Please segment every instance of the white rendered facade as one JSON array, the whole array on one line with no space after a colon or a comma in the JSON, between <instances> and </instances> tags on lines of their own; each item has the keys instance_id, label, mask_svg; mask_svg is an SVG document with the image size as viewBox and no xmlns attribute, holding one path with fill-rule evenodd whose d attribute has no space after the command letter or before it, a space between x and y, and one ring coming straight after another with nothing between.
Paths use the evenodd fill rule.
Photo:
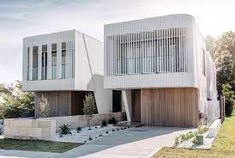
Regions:
<instances>
[{"instance_id":1,"label":"white rendered facade","mask_svg":"<svg viewBox=\"0 0 235 158\"><path fill-rule=\"evenodd\" d=\"M214 101L217 105L216 76L215 66L209 53L205 49L205 43L199 31L196 23L193 17L189 15L178 15L172 15L157 17L143 19L105 25L104 29L105 59L105 80L104 82L105 88L112 89L119 89L123 90L123 95L125 100L126 112L130 111L130 106L127 100L130 90L137 89L172 88L196 88L199 92L199 112L208 113L207 105ZM128 120L132 120L130 116Z\"/></svg>"},{"instance_id":2,"label":"white rendered facade","mask_svg":"<svg viewBox=\"0 0 235 158\"><path fill-rule=\"evenodd\" d=\"M74 30L41 35L24 38L23 43L23 90L26 91L38 92L81 91L90 91L94 92L95 97L98 110L99 113L106 113L112 111L111 102L112 100L111 91L103 89L103 77L104 73L103 62L103 46L101 42L89 36Z\"/></svg>"}]
</instances>

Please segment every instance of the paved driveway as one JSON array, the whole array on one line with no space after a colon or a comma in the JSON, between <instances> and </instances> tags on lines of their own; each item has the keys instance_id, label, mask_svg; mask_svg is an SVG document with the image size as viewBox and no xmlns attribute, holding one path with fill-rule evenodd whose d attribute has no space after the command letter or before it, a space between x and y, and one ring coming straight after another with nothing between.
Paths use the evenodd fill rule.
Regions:
<instances>
[{"instance_id":1,"label":"paved driveway","mask_svg":"<svg viewBox=\"0 0 235 158\"><path fill-rule=\"evenodd\" d=\"M145 158L149 157L158 150L165 146L172 146L177 135L187 132L189 129L182 128L166 127L140 127L138 128L130 129L118 132L104 137L94 141L90 143L71 150L62 154L54 156L57 158L75 158L79 157L86 158Z\"/></svg>"}]
</instances>

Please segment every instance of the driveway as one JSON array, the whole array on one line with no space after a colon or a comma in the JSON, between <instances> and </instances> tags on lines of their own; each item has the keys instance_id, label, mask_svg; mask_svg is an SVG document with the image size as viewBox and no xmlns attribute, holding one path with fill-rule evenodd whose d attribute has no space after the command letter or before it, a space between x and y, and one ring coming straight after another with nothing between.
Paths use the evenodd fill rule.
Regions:
<instances>
[{"instance_id":1,"label":"driveway","mask_svg":"<svg viewBox=\"0 0 235 158\"><path fill-rule=\"evenodd\" d=\"M190 129L183 128L169 127L140 127L138 128L134 128L122 131L103 137L92 142L81 146L59 155L53 157L60 158L75 158L79 157L86 158L145 158L149 157L164 146L172 146L174 143L175 137L181 134L189 131Z\"/></svg>"}]
</instances>

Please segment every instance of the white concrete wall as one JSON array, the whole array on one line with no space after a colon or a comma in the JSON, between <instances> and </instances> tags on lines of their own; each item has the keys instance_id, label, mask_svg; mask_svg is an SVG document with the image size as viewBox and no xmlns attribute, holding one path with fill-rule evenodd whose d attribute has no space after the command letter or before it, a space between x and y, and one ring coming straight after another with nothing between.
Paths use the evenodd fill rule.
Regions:
<instances>
[{"instance_id":1,"label":"white concrete wall","mask_svg":"<svg viewBox=\"0 0 235 158\"><path fill-rule=\"evenodd\" d=\"M112 112L112 91L110 90L104 89L104 66L103 61L104 55L103 50L103 46L101 42L91 37L86 35L79 32L77 32L76 35L76 43L75 47L80 51L76 51L75 57L76 56L78 56L74 59L76 60L75 69L76 73L75 74L75 89L83 90L88 91L92 91L94 92L98 110L99 115L100 114L110 112Z\"/></svg>"},{"instance_id":2,"label":"white concrete wall","mask_svg":"<svg viewBox=\"0 0 235 158\"><path fill-rule=\"evenodd\" d=\"M23 56L23 90L26 91L93 91L95 95L95 99L97 104L98 111L100 114L110 112L112 112L112 91L110 90L104 89L104 60L103 43L89 36L74 30L68 31L48 34L36 36L28 37L24 38L23 45L24 43ZM39 52L39 56L38 60L40 64L38 64L39 72L39 76L38 80L32 80L32 46L38 46L41 48L42 44L47 44L48 48L47 52L48 54L48 80L41 80L41 51ZM56 79L52 79L51 54L51 43L57 43L57 72ZM62 71L61 62L61 42L66 42L67 59L66 60L66 78L62 80L61 69ZM30 80L27 80L27 48L30 47ZM72 74L72 70L74 70L74 75Z\"/></svg>"},{"instance_id":3,"label":"white concrete wall","mask_svg":"<svg viewBox=\"0 0 235 158\"><path fill-rule=\"evenodd\" d=\"M23 90L26 91L31 91L64 90L75 90L74 83L74 81L71 73L65 78L67 79L61 79L61 43L64 42L71 43L71 42L75 43L75 30L69 30L69 31L40 35L35 36L27 37L23 39L23 75L22 73L23 81ZM38 80L32 80L32 48L33 46L37 46L39 47L38 66ZM47 45L47 76L48 76L47 80L41 80L41 49L42 45ZM53 44L54 43L58 44L57 45L57 74L56 79L52 80L51 81L52 76L51 57L51 44ZM28 57L27 53L28 46L30 49L30 62L29 60L30 66L30 72L29 74L30 78L31 79L27 80L27 62ZM68 63L66 63L68 66L72 64L71 60L68 60ZM66 49L71 49L69 44ZM68 52L69 55L72 52Z\"/></svg>"},{"instance_id":4,"label":"white concrete wall","mask_svg":"<svg viewBox=\"0 0 235 158\"><path fill-rule=\"evenodd\" d=\"M123 89L159 87L199 87L195 79L196 78L194 70L195 62L193 53L194 49L193 36L194 36L193 31L194 20L192 16L186 15L171 15L167 16L164 16L131 21L124 22L105 25L104 31L105 49L105 88L115 89ZM175 36L180 37L179 46L180 56L184 55L184 58L181 58L179 62L183 68L184 72L176 72L171 67L168 72L163 72L161 68L157 67L157 73L151 71L134 74L119 74L117 59L122 55L126 56L124 52L132 52L134 48L129 48L132 50L123 51L123 48L120 48L116 43L111 41L116 41L119 43L127 42L131 43L133 40L137 40L137 45L141 45L140 44L139 40L145 39L145 41L150 40L149 44L154 44L154 47L161 50L160 46L151 41L155 41L152 39L159 39L166 38L165 44L169 43L168 36L173 37ZM140 51L141 57L146 56L146 52L147 52L153 55L157 50L149 50L148 46L144 45L145 50ZM157 63L163 64L163 60L159 58ZM162 52L163 53L172 53L166 49L166 52L160 51L160 56ZM142 65L145 69L148 63ZM167 30L163 33L162 35L162 30ZM129 68L129 65L124 66Z\"/></svg>"}]
</instances>

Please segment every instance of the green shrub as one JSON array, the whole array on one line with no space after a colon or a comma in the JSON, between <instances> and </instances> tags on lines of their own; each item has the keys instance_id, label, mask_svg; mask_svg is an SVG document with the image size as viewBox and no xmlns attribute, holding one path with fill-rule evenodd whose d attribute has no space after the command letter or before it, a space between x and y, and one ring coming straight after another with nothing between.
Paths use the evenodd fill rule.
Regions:
<instances>
[{"instance_id":1,"label":"green shrub","mask_svg":"<svg viewBox=\"0 0 235 158\"><path fill-rule=\"evenodd\" d=\"M82 129L81 127L77 127L76 130L78 134Z\"/></svg>"},{"instance_id":2,"label":"green shrub","mask_svg":"<svg viewBox=\"0 0 235 158\"><path fill-rule=\"evenodd\" d=\"M104 119L101 124L101 127L103 127L107 126L107 123Z\"/></svg>"},{"instance_id":3,"label":"green shrub","mask_svg":"<svg viewBox=\"0 0 235 158\"><path fill-rule=\"evenodd\" d=\"M117 124L117 122L115 118L113 117L107 121L109 122L107 123L112 124Z\"/></svg>"},{"instance_id":4,"label":"green shrub","mask_svg":"<svg viewBox=\"0 0 235 158\"><path fill-rule=\"evenodd\" d=\"M234 92L232 91L232 87L228 84L223 84L222 87L222 94L225 98L225 115L227 116L231 116L231 115L233 111L234 101L235 95L234 97Z\"/></svg>"},{"instance_id":5,"label":"green shrub","mask_svg":"<svg viewBox=\"0 0 235 158\"><path fill-rule=\"evenodd\" d=\"M60 134L72 134L71 131L71 126L68 124L63 124L59 126L60 132Z\"/></svg>"}]
</instances>

